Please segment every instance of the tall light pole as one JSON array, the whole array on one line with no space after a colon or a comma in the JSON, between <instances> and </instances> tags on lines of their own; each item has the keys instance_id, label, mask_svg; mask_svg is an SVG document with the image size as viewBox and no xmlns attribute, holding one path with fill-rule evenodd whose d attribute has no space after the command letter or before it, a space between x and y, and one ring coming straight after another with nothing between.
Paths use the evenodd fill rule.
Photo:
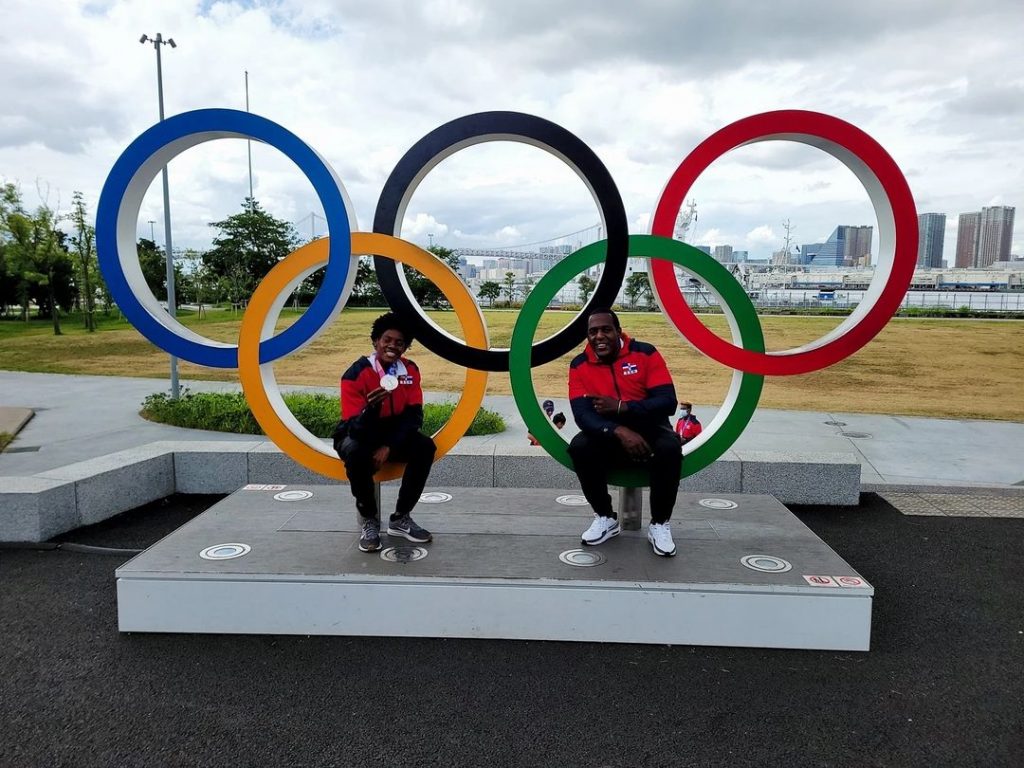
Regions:
<instances>
[{"instance_id":1,"label":"tall light pole","mask_svg":"<svg viewBox=\"0 0 1024 768\"><path fill-rule=\"evenodd\" d=\"M247 139L248 168L250 208L254 210L253 176L252 171L251 140ZM249 99L249 82L248 71L245 69L245 86L246 108L247 114L250 110Z\"/></svg>"},{"instance_id":2,"label":"tall light pole","mask_svg":"<svg viewBox=\"0 0 1024 768\"><path fill-rule=\"evenodd\" d=\"M169 202L169 194L168 173L166 164L162 170L163 203L164 215L167 298L167 310L171 317L176 316L174 282L173 258ZM175 41L171 38L164 40L161 33L157 33L155 37L151 38L144 34L140 38L139 42L143 44L152 43L156 52L159 108L159 118L162 123L164 119L164 102L163 98L161 48L164 44L173 48L177 47ZM177 357L171 354L170 359L171 393L173 398L177 399L180 393L178 380Z\"/></svg>"}]
</instances>

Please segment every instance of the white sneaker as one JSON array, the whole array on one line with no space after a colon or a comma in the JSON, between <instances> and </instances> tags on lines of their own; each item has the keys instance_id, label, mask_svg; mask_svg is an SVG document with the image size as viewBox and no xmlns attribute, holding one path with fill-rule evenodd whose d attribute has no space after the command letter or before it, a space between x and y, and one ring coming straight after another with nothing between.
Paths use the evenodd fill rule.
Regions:
<instances>
[{"instance_id":1,"label":"white sneaker","mask_svg":"<svg viewBox=\"0 0 1024 768\"><path fill-rule=\"evenodd\" d=\"M648 530L648 539L651 544L656 555L670 557L676 555L676 548L672 538L670 527L670 522L660 524L650 524Z\"/></svg>"},{"instance_id":2,"label":"white sneaker","mask_svg":"<svg viewBox=\"0 0 1024 768\"><path fill-rule=\"evenodd\" d=\"M600 544L615 536L619 535L620 531L618 520L613 518L595 515L595 517L589 528L582 534L581 541L584 545L592 546Z\"/></svg>"}]
</instances>

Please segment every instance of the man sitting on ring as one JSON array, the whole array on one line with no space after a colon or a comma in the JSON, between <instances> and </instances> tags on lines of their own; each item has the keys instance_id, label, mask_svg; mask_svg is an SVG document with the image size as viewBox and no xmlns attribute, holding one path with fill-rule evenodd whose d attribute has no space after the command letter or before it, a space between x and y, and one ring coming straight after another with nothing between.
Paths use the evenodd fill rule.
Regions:
<instances>
[{"instance_id":1,"label":"man sitting on ring","mask_svg":"<svg viewBox=\"0 0 1024 768\"><path fill-rule=\"evenodd\" d=\"M571 361L569 375L569 396L574 417L581 431L574 437L568 449L584 495L595 513L594 521L581 537L584 545L597 545L619 534L620 529L608 490L608 476L611 470L633 465L649 469L651 512L648 539L656 555L673 556L676 552L669 523L679 487L682 458L681 446L668 421L675 409L676 396L672 379L662 356L653 345L630 339L621 329L617 315L611 309L594 309L588 316L588 347Z\"/></svg>"}]
</instances>

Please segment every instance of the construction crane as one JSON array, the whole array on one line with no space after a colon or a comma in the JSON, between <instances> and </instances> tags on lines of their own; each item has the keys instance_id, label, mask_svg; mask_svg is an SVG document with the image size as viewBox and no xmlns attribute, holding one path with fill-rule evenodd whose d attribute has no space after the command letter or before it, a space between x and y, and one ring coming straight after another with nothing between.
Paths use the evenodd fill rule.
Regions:
<instances>
[{"instance_id":1,"label":"construction crane","mask_svg":"<svg viewBox=\"0 0 1024 768\"><path fill-rule=\"evenodd\" d=\"M688 231L693 222L697 221L697 211L696 202L692 200L687 204L685 201L677 216L673 234L674 239L685 243Z\"/></svg>"}]
</instances>

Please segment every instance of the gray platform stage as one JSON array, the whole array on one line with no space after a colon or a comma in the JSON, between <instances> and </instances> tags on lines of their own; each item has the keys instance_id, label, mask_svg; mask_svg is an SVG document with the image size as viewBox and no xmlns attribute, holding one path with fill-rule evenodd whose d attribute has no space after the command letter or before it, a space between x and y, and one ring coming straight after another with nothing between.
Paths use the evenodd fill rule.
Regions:
<instances>
[{"instance_id":1,"label":"gray platform stage","mask_svg":"<svg viewBox=\"0 0 1024 768\"><path fill-rule=\"evenodd\" d=\"M557 501L583 502L569 490L475 488L429 489L413 516L436 535L432 544L418 545L384 536L384 553L360 553L353 500L346 486L276 486L242 488L117 570L119 629L125 632L175 632L500 638L848 650L868 650L873 588L772 496L737 494L707 499L707 494L680 493L672 520L678 556L664 559L653 554L643 531L625 533L596 548L580 548L579 535L591 521L591 508ZM392 484L382 489L384 510L392 509L397 489ZM604 561L590 566L570 565L596 558Z\"/></svg>"}]
</instances>

